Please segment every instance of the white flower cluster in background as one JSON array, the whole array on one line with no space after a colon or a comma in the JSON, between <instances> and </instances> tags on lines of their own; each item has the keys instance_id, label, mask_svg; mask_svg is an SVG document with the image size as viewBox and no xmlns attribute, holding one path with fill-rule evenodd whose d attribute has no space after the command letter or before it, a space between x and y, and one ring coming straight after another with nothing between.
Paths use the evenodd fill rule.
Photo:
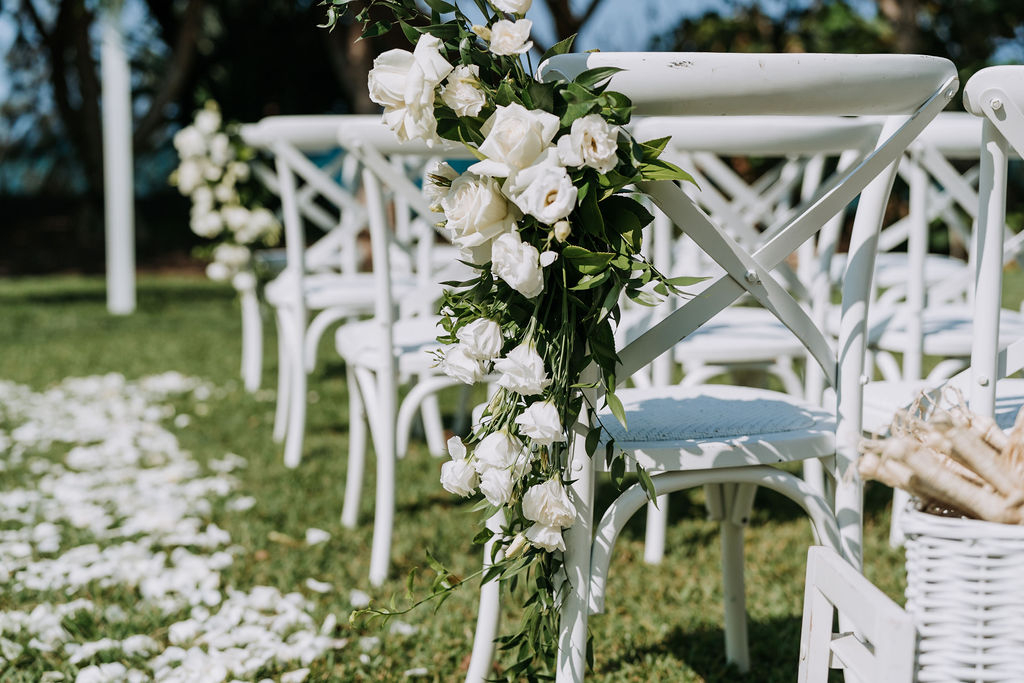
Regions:
<instances>
[{"instance_id":1,"label":"white flower cluster in background","mask_svg":"<svg viewBox=\"0 0 1024 683\"><path fill-rule=\"evenodd\" d=\"M227 280L247 267L251 258L250 248L255 245L273 245L279 240L281 226L275 215L266 208L245 201L240 189L250 178L250 167L246 160L251 154L237 138L224 129L220 112L216 102L208 101L204 107L196 112L193 123L175 134L173 142L180 159L179 167L171 174L170 182L192 201L190 224L192 231L204 238L222 240L214 249L207 273L213 280Z\"/></svg>"},{"instance_id":2,"label":"white flower cluster in background","mask_svg":"<svg viewBox=\"0 0 1024 683\"><path fill-rule=\"evenodd\" d=\"M210 462L208 476L163 425L175 417L172 407L161 404L171 395L189 394L199 403L217 395L219 389L173 372L132 382L117 374L71 379L41 393L11 382L0 381L0 424L11 426L0 430L0 469L19 471L19 486L10 486L0 498L0 586L9 596L33 590L52 599L25 610L0 610L0 667L16 677L19 665L44 660L62 663L77 673L74 681L203 681L250 680L265 667L291 668L279 680L305 681L309 664L346 644L333 636L338 622L332 615L319 626L311 616L313 605L299 593L286 593L261 585L244 592L223 586L221 576L239 551L225 530L203 520L211 514L211 499L229 497L238 484L231 473L247 462L233 453ZM95 603L104 588L138 593L137 608L163 615L169 629L83 641L64 624L82 611L98 622L123 625L130 615L115 603L102 608ZM108 660L118 655L146 662L146 671ZM325 532L310 528L306 539L321 543ZM72 680L55 671L44 674L43 680Z\"/></svg>"}]
</instances>

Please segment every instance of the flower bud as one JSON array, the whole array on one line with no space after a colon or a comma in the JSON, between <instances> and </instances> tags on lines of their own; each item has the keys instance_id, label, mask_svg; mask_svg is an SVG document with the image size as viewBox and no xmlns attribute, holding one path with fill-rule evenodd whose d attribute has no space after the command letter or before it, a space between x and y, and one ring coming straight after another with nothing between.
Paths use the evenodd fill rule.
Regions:
<instances>
[{"instance_id":1,"label":"flower bud","mask_svg":"<svg viewBox=\"0 0 1024 683\"><path fill-rule=\"evenodd\" d=\"M481 25L474 25L470 28L476 35L485 41L491 41L491 31L488 27Z\"/></svg>"},{"instance_id":2,"label":"flower bud","mask_svg":"<svg viewBox=\"0 0 1024 683\"><path fill-rule=\"evenodd\" d=\"M555 239L560 243L565 242L571 232L571 227L568 221L564 220L560 220L554 224L553 229Z\"/></svg>"}]
</instances>

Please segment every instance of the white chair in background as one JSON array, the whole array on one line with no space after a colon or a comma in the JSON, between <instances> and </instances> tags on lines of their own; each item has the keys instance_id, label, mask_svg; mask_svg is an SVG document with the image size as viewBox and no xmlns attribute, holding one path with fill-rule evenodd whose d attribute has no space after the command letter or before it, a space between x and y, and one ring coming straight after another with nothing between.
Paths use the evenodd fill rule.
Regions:
<instances>
[{"instance_id":1,"label":"white chair in background","mask_svg":"<svg viewBox=\"0 0 1024 683\"><path fill-rule=\"evenodd\" d=\"M900 154L957 92L956 70L946 59L901 55L597 53L554 57L540 68L544 78L572 77L590 67L617 66L626 69L612 77L609 88L628 94L641 114L889 115L874 152L811 202L756 253L747 253L713 223L673 183L641 183L640 189L728 272L618 354L623 368L615 376L627 378L746 292L775 314L800 337L838 394L835 413L804 405L783 393L737 388L620 390L630 431L605 420L618 444L650 472L658 495L698 485L722 484L729 508L722 528L726 615L726 655L743 670L748 668L742 564L742 532L757 485L772 488L800 504L810 515L818 535L858 566L861 554L861 490L854 465L860 432L861 378L863 372L866 317L878 228ZM556 672L559 682L583 679L589 614L603 611L607 573L614 541L628 519L647 502L638 484L624 491L594 525L594 473L604 459L590 460L577 437L568 466L574 479L569 491L577 513L574 525L565 532L565 584ZM775 281L770 272L860 193L844 282L843 319L838 346L833 346L807 314ZM797 477L769 465L820 457L834 478L835 501L832 506Z\"/></svg>"},{"instance_id":2,"label":"white chair in background","mask_svg":"<svg viewBox=\"0 0 1024 683\"><path fill-rule=\"evenodd\" d=\"M813 545L808 552L799 660L798 683L828 683L830 669L843 669L847 680L868 683L913 683L914 677L916 632L910 615L889 598L832 549ZM837 610L842 615L844 625L839 634L832 631ZM845 630L851 626L857 631Z\"/></svg>"},{"instance_id":3,"label":"white chair in background","mask_svg":"<svg viewBox=\"0 0 1024 683\"><path fill-rule=\"evenodd\" d=\"M370 583L378 586L388 577L395 504L395 460L405 454L413 414L425 409L432 418L425 418L428 440L442 445L431 449L436 456L444 452L435 392L460 383L441 373L431 352L439 350L436 304L443 290L439 282L466 279L468 273L451 244L439 244L435 225L439 216L431 212L419 188L394 166L396 156L427 158L468 158L465 147L450 145L427 146L420 142L400 143L378 119L342 128L338 133L341 146L360 161L371 235L374 306L372 319L344 324L335 332L336 348L345 361L348 375L350 424L348 464L342 522L347 527L356 525L366 454L366 423L373 441L376 460L374 531L370 563ZM409 223L405 240L389 223L385 189L390 191L390 201L400 199L417 217ZM414 290L402 292L396 287L394 259L404 254L413 268ZM399 384L408 377L416 380L402 402L397 401Z\"/></svg>"}]
</instances>

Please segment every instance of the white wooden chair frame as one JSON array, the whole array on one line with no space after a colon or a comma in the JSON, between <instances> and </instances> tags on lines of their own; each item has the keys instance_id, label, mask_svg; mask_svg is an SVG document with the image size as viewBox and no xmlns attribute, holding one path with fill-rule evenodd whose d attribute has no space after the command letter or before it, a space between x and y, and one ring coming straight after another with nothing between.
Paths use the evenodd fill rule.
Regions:
<instances>
[{"instance_id":1,"label":"white wooden chair frame","mask_svg":"<svg viewBox=\"0 0 1024 683\"><path fill-rule=\"evenodd\" d=\"M870 274L881 215L900 154L957 91L955 68L946 60L912 56L837 55L778 55L598 53L555 57L540 68L543 78L571 77L590 67L613 65L633 69L613 76L611 88L627 93L645 114L692 114L910 114L903 122L887 121L875 151L820 196L754 254L746 252L714 226L673 183L643 183L640 188L728 272L621 352L621 378L627 378L746 292L776 314L801 337L839 396L835 430L835 457L828 460L835 473L838 525L829 505L792 474L764 465L748 465L767 455L774 463L780 453L721 452L717 458L726 468L658 473L652 477L658 495L699 484L732 483L766 485L793 499L810 512L818 536L859 565L861 492L853 464L860 435L860 398ZM556 680L579 681L584 676L588 615L601 609L609 554L628 511L643 506L643 495L628 489L595 526L593 522L594 462L585 454L581 437L573 440L569 469L574 480L568 491L578 513L574 525L565 532L565 569ZM770 276L771 271L860 193L861 197L850 253L837 362L830 343L796 301ZM732 660L745 667L745 622L736 632L726 634ZM644 466L656 465L657 453L633 452ZM481 622L487 628L486 606L481 604ZM584 430L590 418L583 414Z\"/></svg>"}]
</instances>

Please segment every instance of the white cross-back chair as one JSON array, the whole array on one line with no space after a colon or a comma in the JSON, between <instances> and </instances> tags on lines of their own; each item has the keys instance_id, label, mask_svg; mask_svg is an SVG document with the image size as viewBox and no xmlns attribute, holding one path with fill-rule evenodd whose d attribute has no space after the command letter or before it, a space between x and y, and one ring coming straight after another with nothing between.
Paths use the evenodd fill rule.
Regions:
<instances>
[{"instance_id":1,"label":"white cross-back chair","mask_svg":"<svg viewBox=\"0 0 1024 683\"><path fill-rule=\"evenodd\" d=\"M441 348L435 339L439 333L435 303L442 293L441 281L466 279L467 272L451 245L437 245L435 226L439 217L431 211L419 188L404 174L396 171L393 161L397 155L422 158L468 158L465 147L439 144L431 148L420 142L401 142L378 119L344 127L338 133L339 143L362 163L362 174L371 238L374 306L372 319L344 324L335 333L336 348L346 363L349 392L349 455L342 518L343 526L356 525L366 453L366 424L373 442L376 460L376 485L373 541L371 551L370 582L378 586L386 579L389 566L395 502L395 460L405 454L413 415L426 407L432 417L425 420L429 440L443 443L435 392L459 383L439 371L430 352ZM402 246L415 266L415 290L402 292L395 287L395 256L402 257ZM418 217L409 223L404 244L389 220L387 203L400 201ZM398 401L398 388L404 377L417 379L404 400ZM436 422L438 434L429 434Z\"/></svg>"},{"instance_id":2,"label":"white cross-back chair","mask_svg":"<svg viewBox=\"0 0 1024 683\"><path fill-rule=\"evenodd\" d=\"M630 430L617 425L609 413L603 421L621 447L649 471L658 494L706 484L726 484L724 500L730 504L722 534L726 609L726 656L743 670L748 668L742 565L742 532L756 486L768 487L794 500L809 514L817 536L857 566L861 557L861 488L853 465L860 433L860 408L867 306L879 224L900 154L957 92L956 70L946 59L903 55L597 53L554 57L541 68L543 78L571 77L590 67L617 66L626 69L612 77L610 87L631 96L639 114L889 115L873 153L812 200L765 244L751 254L712 223L676 185L666 182L645 182L639 187L727 273L620 352L622 370L615 375L626 379L745 293L776 315L800 338L837 394L836 411L825 411L774 391L723 387L620 390ZM594 472L604 459L587 457L580 437L574 439L569 466L573 481L569 490L577 512L574 525L565 532L565 569L556 678L563 682L583 679L589 614L603 611L608 570L614 542L627 520L647 502L638 484L625 490L594 524ZM838 343L834 346L806 312L772 277L771 272L859 194L843 290L843 315ZM819 457L834 478L835 502L826 501L796 476L770 465Z\"/></svg>"},{"instance_id":3,"label":"white cross-back chair","mask_svg":"<svg viewBox=\"0 0 1024 683\"><path fill-rule=\"evenodd\" d=\"M820 116L734 117L689 117L645 117L632 125L634 136L643 140L672 136L664 156L694 174L696 186L686 184L683 188L708 215L748 250L764 243L793 215L795 197L809 201L822 185L835 180L824 176L827 157L838 158L837 174L871 151L881 129L881 121ZM730 306L675 346L672 358L683 366L683 386L696 386L733 369L757 369L778 378L787 393L804 397L804 385L793 364L805 355L804 344L768 310L757 306ZM708 261L684 233L677 238L667 217L658 211L653 229L653 259L659 268L674 275L719 274L722 269ZM668 503L666 499L648 506L644 558L649 563L659 563L663 556ZM811 305L808 289L815 287L813 244L808 243L799 258L798 268L779 275L780 281L807 305ZM777 164L750 185L721 160L721 156L777 160ZM666 356L652 362L651 383L663 386L671 381ZM714 491L710 491L711 514L721 513ZM835 230L843 222L842 212L833 219ZM661 309L670 309L675 302L669 301Z\"/></svg>"},{"instance_id":4,"label":"white cross-back chair","mask_svg":"<svg viewBox=\"0 0 1024 683\"><path fill-rule=\"evenodd\" d=\"M827 683L830 669L843 669L847 681L865 683L912 683L914 679L916 632L910 615L888 597L831 548L813 545L808 551L798 674L798 683ZM837 610L844 617L840 633L832 631ZM846 630L852 626L856 631Z\"/></svg>"},{"instance_id":5,"label":"white cross-back chair","mask_svg":"<svg viewBox=\"0 0 1024 683\"><path fill-rule=\"evenodd\" d=\"M337 128L355 117L332 116L276 116L243 128L243 136L248 144L269 151L275 158L276 176L262 174L267 185L280 196L287 261L283 272L265 287L267 302L274 308L278 337L278 386L273 438L284 443L284 462L294 468L301 461L306 415L307 374L312 368L319 339L329 321L372 311L372 274L358 272L357 236L365 227L365 210L352 193L338 182L337 174L343 162L336 156L322 168L309 157L337 152ZM306 248L305 221L327 232L323 238ZM310 313L319 314L311 323Z\"/></svg>"}]
</instances>

